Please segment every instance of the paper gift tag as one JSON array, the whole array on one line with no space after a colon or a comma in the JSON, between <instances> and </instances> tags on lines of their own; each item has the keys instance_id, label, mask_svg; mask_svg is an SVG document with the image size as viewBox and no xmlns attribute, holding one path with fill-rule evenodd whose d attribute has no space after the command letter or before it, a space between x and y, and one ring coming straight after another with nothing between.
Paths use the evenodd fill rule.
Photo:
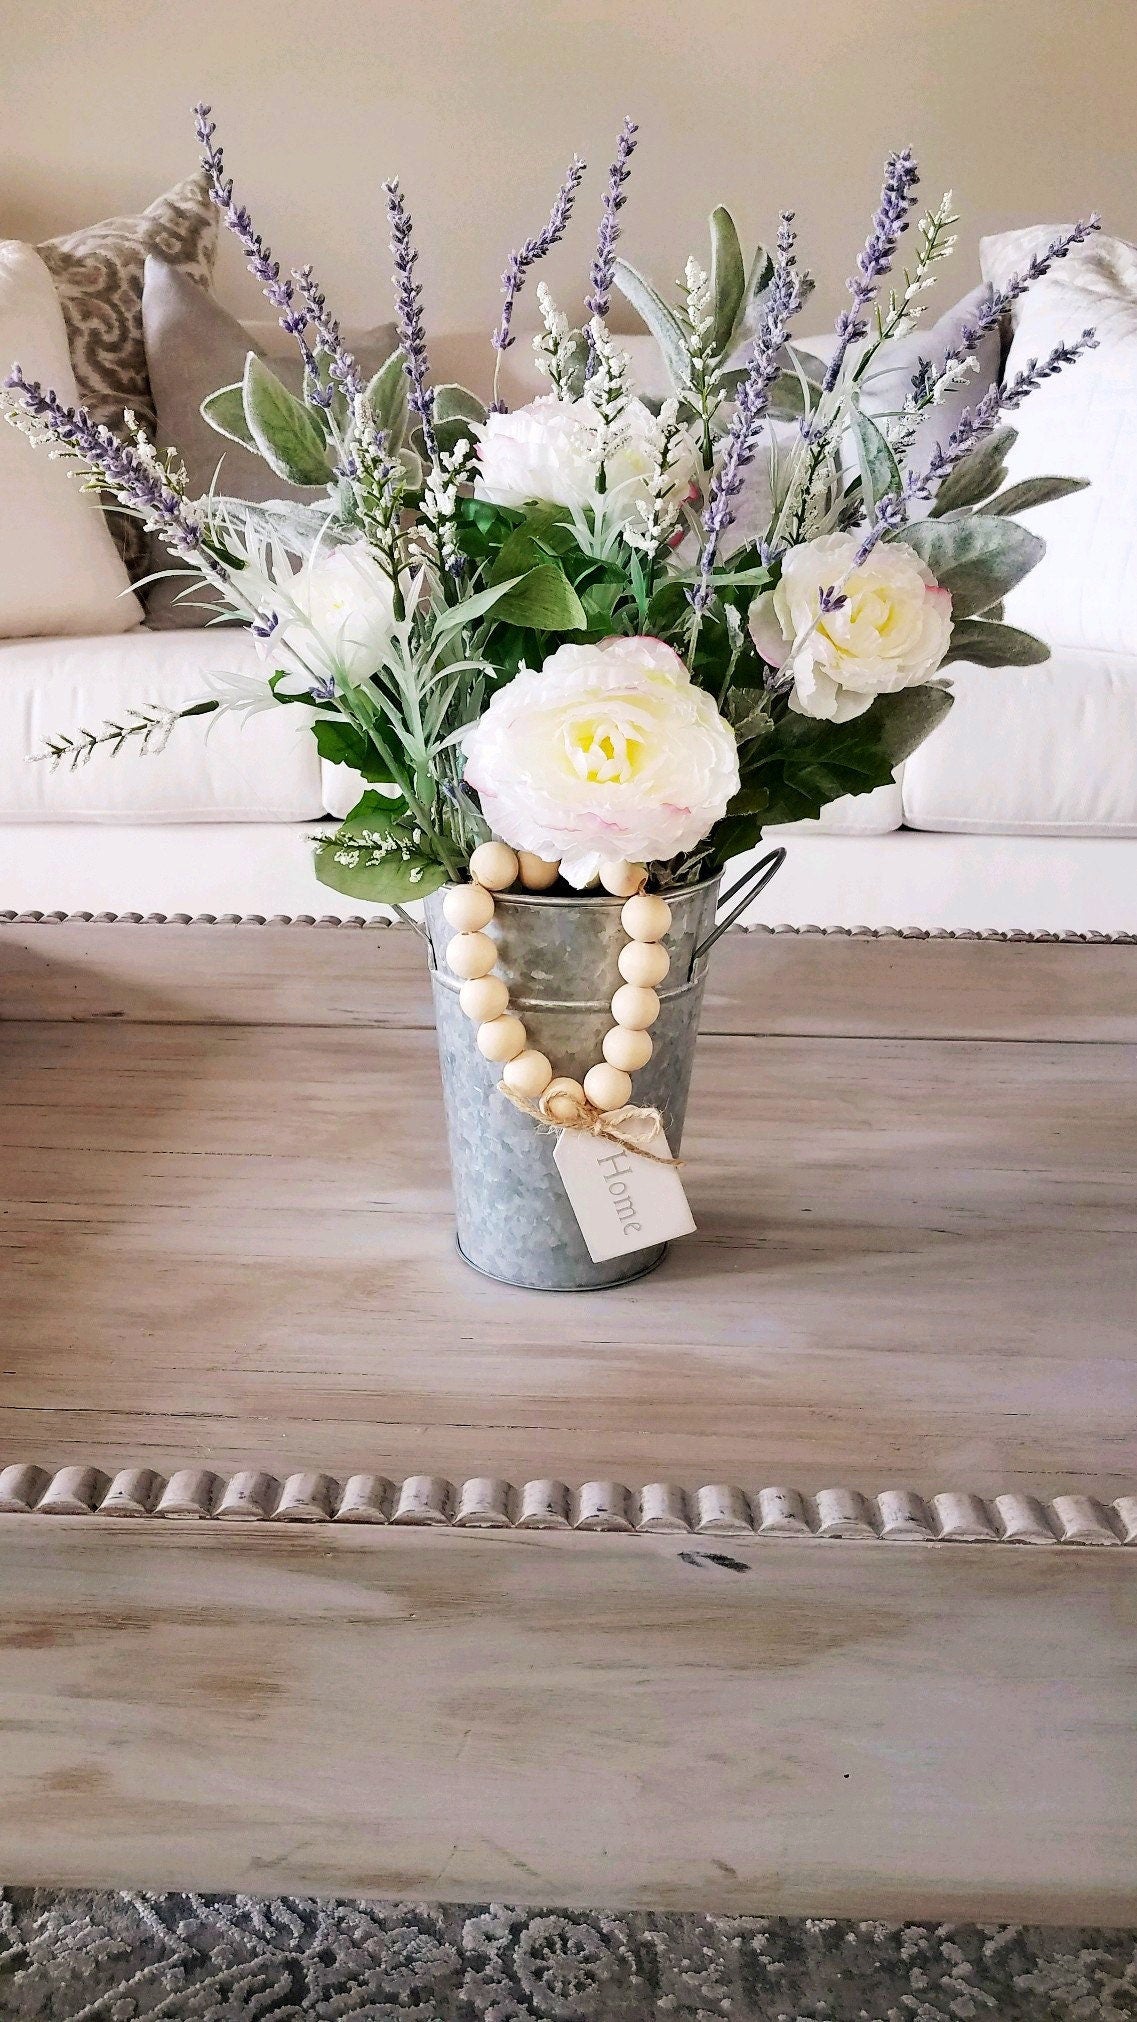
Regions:
<instances>
[{"instance_id":1,"label":"paper gift tag","mask_svg":"<svg viewBox=\"0 0 1137 2022\"><path fill-rule=\"evenodd\" d=\"M694 1232L695 1226L677 1168L638 1154L616 1143L579 1130L563 1130L553 1156L593 1262L600 1263ZM661 1133L653 1141L663 1152L669 1149Z\"/></svg>"}]
</instances>

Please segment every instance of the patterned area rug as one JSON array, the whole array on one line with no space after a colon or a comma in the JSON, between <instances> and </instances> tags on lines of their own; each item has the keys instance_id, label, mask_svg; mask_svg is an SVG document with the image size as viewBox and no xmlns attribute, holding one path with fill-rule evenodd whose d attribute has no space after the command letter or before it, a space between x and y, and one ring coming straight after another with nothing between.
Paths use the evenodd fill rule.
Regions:
<instances>
[{"instance_id":1,"label":"patterned area rug","mask_svg":"<svg viewBox=\"0 0 1137 2022\"><path fill-rule=\"evenodd\" d=\"M363 2022L610 2022L904 2022L1019 2022L1117 2022L1137 2017L1137 1935L1093 1930L1045 1930L1014 1926L907 1925L649 1914L632 1915L278 1899L12 1890L0 1892L0 2016L11 2022Z\"/></svg>"}]
</instances>

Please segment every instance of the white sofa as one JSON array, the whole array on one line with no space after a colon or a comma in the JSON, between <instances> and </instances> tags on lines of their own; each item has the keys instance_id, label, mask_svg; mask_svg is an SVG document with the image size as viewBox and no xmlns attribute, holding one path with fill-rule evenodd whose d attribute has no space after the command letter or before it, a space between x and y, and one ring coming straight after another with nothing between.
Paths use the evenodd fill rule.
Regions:
<instances>
[{"instance_id":1,"label":"white sofa","mask_svg":"<svg viewBox=\"0 0 1137 2022\"><path fill-rule=\"evenodd\" d=\"M163 754L113 757L104 752L78 771L28 762L47 734L108 719L126 721L132 707L197 700L213 672L261 672L248 637L232 631L146 632L117 637L21 640L0 644L0 689L7 701L8 734L0 751L0 911L342 916L362 910L319 885L311 872L309 836L356 797L354 788L318 759L303 710L292 708L180 724ZM821 820L782 831L788 862L746 917L774 925L1125 934L1137 929L1137 631L1125 651L1125 625L1109 650L1056 644L1049 664L1029 669L952 668L957 706L892 787L830 808ZM1038 527L1049 536L1057 519L1068 573L1070 540L1091 553L1079 521L1090 493L1040 513ZM446 347L441 376L476 380L460 338ZM1137 387L1128 396L1129 461L1137 469ZM1078 469L1078 436L1066 432L1057 469ZM1071 585L1070 598L1084 612L1092 586L1089 579Z\"/></svg>"}]
</instances>

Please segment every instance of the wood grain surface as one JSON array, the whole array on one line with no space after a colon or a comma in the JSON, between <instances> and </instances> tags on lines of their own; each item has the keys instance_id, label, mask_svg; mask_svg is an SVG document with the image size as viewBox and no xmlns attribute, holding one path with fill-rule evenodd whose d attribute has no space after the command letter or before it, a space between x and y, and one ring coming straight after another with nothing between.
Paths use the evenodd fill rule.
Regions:
<instances>
[{"instance_id":1,"label":"wood grain surface","mask_svg":"<svg viewBox=\"0 0 1137 2022\"><path fill-rule=\"evenodd\" d=\"M1137 1908L1133 1861L1137 1790L1130 1710L1137 1589L1127 1553L884 1552L876 1545L741 1544L711 1555L669 1540L385 1531L381 1534L132 1527L127 1548L110 1520L0 1520L5 1611L0 1631L0 1821L8 1881L193 1888L878 1916L1130 1923Z\"/></svg>"},{"instance_id":2,"label":"wood grain surface","mask_svg":"<svg viewBox=\"0 0 1137 2022\"><path fill-rule=\"evenodd\" d=\"M2 1324L6 1375L0 1393L0 1456L48 1464L250 1467L535 1478L854 1486L1119 1495L1133 1489L1137 1390L1132 1293L1137 1205L1137 1052L1121 1045L703 1037L696 1069L684 1174L700 1230L636 1289L570 1300L515 1292L475 1276L454 1255L436 1061L429 1031L114 1024L4 1027Z\"/></svg>"},{"instance_id":3,"label":"wood grain surface","mask_svg":"<svg viewBox=\"0 0 1137 2022\"><path fill-rule=\"evenodd\" d=\"M438 1076L416 948L394 932L91 927L0 928L9 1015L0 1026L0 1462L40 1464L0 1480L0 1514L0 1816L8 1880L848 1914L1130 1922L1137 1911L1136 1538L1137 1059L1133 947L736 937L720 958L683 1147L698 1232L637 1287L576 1299L512 1292L469 1273L453 1253ZM523 1507L502 1483L537 1483Z\"/></svg>"}]
</instances>

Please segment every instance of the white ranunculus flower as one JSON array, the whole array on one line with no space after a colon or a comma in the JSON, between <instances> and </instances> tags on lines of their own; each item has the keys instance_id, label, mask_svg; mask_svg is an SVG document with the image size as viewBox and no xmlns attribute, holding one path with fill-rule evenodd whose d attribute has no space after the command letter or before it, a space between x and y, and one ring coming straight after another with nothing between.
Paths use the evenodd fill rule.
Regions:
<instances>
[{"instance_id":1,"label":"white ranunculus flower","mask_svg":"<svg viewBox=\"0 0 1137 2022\"><path fill-rule=\"evenodd\" d=\"M641 505L647 505L660 447L660 424L640 399L630 399L614 428L615 443L604 458L604 493L597 488L606 431L589 397L567 402L545 395L526 406L508 413L491 412L473 431L478 439L475 496L511 509L542 503L603 511L634 534ZM687 495L699 466L695 446L687 431L680 432L673 445L667 502L675 505Z\"/></svg>"},{"instance_id":2,"label":"white ranunculus flower","mask_svg":"<svg viewBox=\"0 0 1137 2022\"><path fill-rule=\"evenodd\" d=\"M791 706L806 715L841 722L865 712L876 696L930 681L949 646L952 600L911 547L902 542L879 543L861 563L857 563L858 533L825 535L786 552L778 586L756 598L749 615L749 629L758 651L768 662L793 674ZM839 586L844 602L834 611L821 613L822 592Z\"/></svg>"},{"instance_id":3,"label":"white ranunculus flower","mask_svg":"<svg viewBox=\"0 0 1137 2022\"><path fill-rule=\"evenodd\" d=\"M275 599L271 587L265 596L265 609L278 615L278 628L265 643L268 656L302 674L316 672L332 678L338 675L357 686L375 673L394 624L393 591L390 580L364 540L344 545L317 547L297 574L286 563L283 577L275 569L276 587L287 594Z\"/></svg>"},{"instance_id":4,"label":"white ranunculus flower","mask_svg":"<svg viewBox=\"0 0 1137 2022\"><path fill-rule=\"evenodd\" d=\"M484 714L465 734L466 780L477 792L493 831L512 846L561 863L562 875L578 889L590 883L603 862L623 859L637 863L667 860L693 848L722 816L740 781L735 736L708 693L692 683L686 666L671 648L653 637L619 637L587 645L564 644L536 671L524 668L494 696Z\"/></svg>"}]
</instances>

